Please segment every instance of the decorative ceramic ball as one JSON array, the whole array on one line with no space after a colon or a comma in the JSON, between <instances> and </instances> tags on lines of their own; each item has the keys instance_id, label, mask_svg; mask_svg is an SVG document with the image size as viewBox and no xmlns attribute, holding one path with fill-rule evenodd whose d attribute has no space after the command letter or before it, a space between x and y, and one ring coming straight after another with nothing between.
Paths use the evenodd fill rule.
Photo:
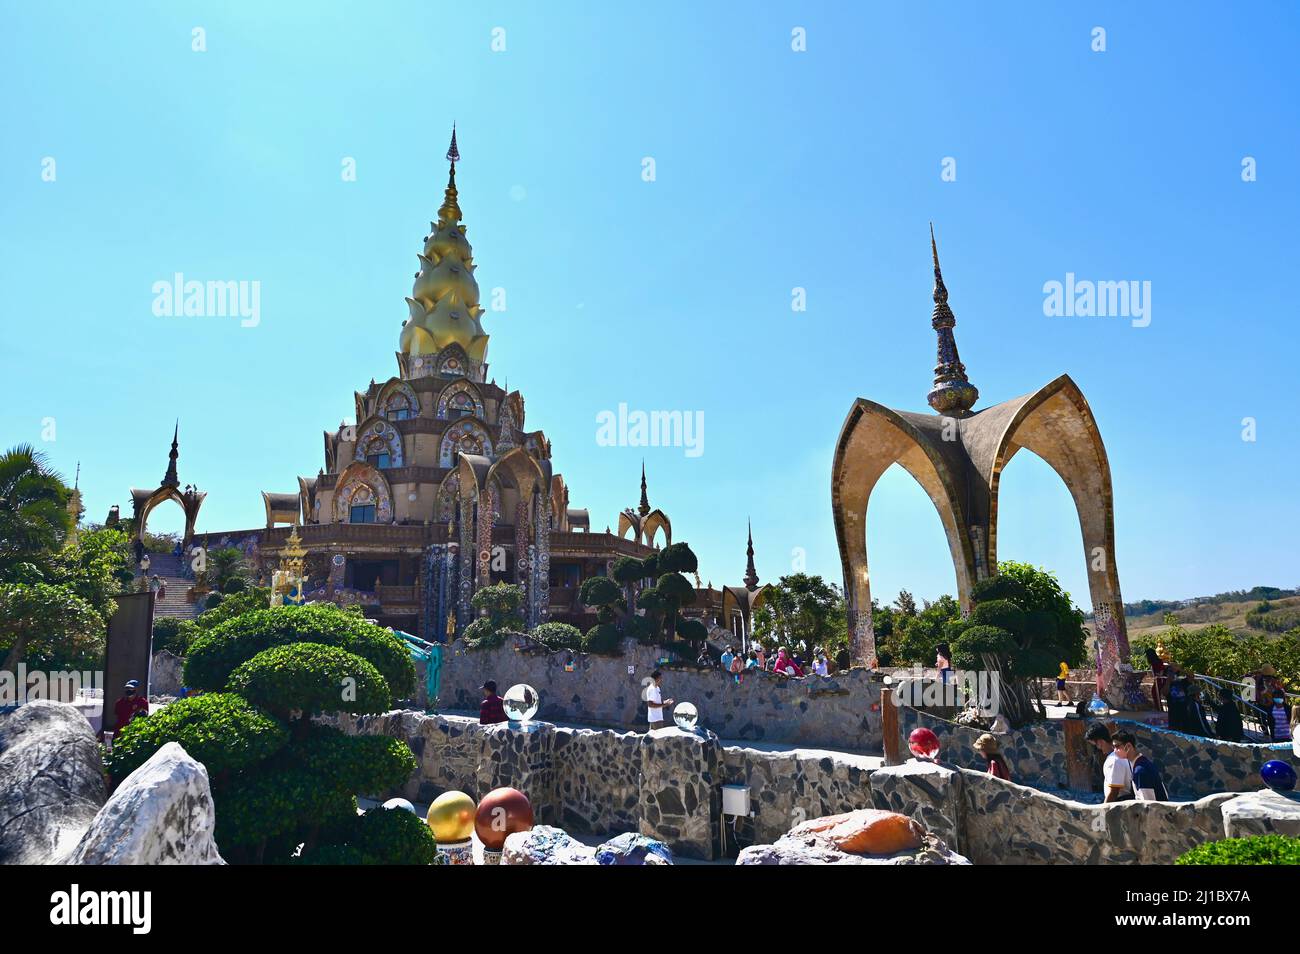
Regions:
<instances>
[{"instance_id":1,"label":"decorative ceramic ball","mask_svg":"<svg viewBox=\"0 0 1300 954\"><path fill-rule=\"evenodd\" d=\"M1297 774L1294 768L1287 762L1279 760L1269 760L1260 769L1261 780L1272 790L1282 792L1289 792L1295 789L1297 782Z\"/></svg>"},{"instance_id":2,"label":"decorative ceramic ball","mask_svg":"<svg viewBox=\"0 0 1300 954\"><path fill-rule=\"evenodd\" d=\"M1103 717L1108 715L1110 711L1109 705L1097 695L1096 696L1095 692L1087 707L1089 713L1094 716L1099 717Z\"/></svg>"},{"instance_id":3,"label":"decorative ceramic ball","mask_svg":"<svg viewBox=\"0 0 1300 954\"><path fill-rule=\"evenodd\" d=\"M386 810L400 809L408 811L414 814L418 814L413 804L405 798L395 797L383 803L382 808Z\"/></svg>"},{"instance_id":4,"label":"decorative ceramic ball","mask_svg":"<svg viewBox=\"0 0 1300 954\"><path fill-rule=\"evenodd\" d=\"M539 696L534 688L526 684L516 684L508 689L502 697L502 703L505 713L511 722L529 722L539 709Z\"/></svg>"},{"instance_id":5,"label":"decorative ceramic ball","mask_svg":"<svg viewBox=\"0 0 1300 954\"><path fill-rule=\"evenodd\" d=\"M927 728L922 727L913 730L909 736L909 748L912 753L919 758L933 760L938 754L940 747L939 739L933 731Z\"/></svg>"},{"instance_id":6,"label":"decorative ceramic ball","mask_svg":"<svg viewBox=\"0 0 1300 954\"><path fill-rule=\"evenodd\" d=\"M683 702L676 705L673 711L673 718L678 727L685 730L694 730L698 721L698 711L692 703Z\"/></svg>"},{"instance_id":7,"label":"decorative ceramic ball","mask_svg":"<svg viewBox=\"0 0 1300 954\"><path fill-rule=\"evenodd\" d=\"M441 794L430 806L427 816L427 822L437 842L447 844L459 842L469 839L474 828L475 803L467 794L457 791L451 791Z\"/></svg>"},{"instance_id":8,"label":"decorative ceramic ball","mask_svg":"<svg viewBox=\"0 0 1300 954\"><path fill-rule=\"evenodd\" d=\"M503 787L493 790L483 797L477 809L474 826L475 832L486 849L494 851L501 850L508 835L529 830L533 827L534 819L532 808L526 796L515 788Z\"/></svg>"}]
</instances>

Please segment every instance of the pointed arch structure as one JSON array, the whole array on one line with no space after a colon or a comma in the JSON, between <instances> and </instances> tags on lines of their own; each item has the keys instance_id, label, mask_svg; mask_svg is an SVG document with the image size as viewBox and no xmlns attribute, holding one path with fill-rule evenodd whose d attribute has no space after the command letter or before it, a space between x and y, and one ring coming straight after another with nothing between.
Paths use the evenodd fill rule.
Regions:
<instances>
[{"instance_id":1,"label":"pointed arch structure","mask_svg":"<svg viewBox=\"0 0 1300 954\"><path fill-rule=\"evenodd\" d=\"M1115 555L1113 493L1108 460L1096 420L1080 388L1065 374L1033 393L979 411L934 415L897 411L861 398L855 401L843 425L834 456L831 493L834 522L844 578L855 662L869 664L875 655L866 536L867 517L871 494L883 471L896 462L920 484L936 507L947 536L963 610L970 610L973 583L997 573L997 516L1001 473L1016 453L1025 448L1043 459L1060 476L1075 501L1099 646L1098 689L1114 704L1132 703L1131 680L1115 677L1130 655Z\"/></svg>"}]
</instances>

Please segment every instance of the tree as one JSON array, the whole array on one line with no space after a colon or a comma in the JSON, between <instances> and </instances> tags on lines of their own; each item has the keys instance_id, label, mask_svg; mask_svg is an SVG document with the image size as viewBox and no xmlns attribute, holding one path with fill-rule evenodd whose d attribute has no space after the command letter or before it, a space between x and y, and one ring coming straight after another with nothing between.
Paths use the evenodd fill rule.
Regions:
<instances>
[{"instance_id":1,"label":"tree","mask_svg":"<svg viewBox=\"0 0 1300 954\"><path fill-rule=\"evenodd\" d=\"M177 741L209 769L217 815L216 840L226 858L238 862L340 861L382 863L432 857L433 845L427 826L401 823L380 839L366 836L391 825L390 819L357 817L356 794L376 794L402 785L415 769L415 758L404 741L382 736L352 736L312 720L317 714L380 712L413 689L415 672L405 645L391 632L329 605L264 608L228 620L203 634L192 644L185 668L185 684L205 691L128 724L118 735L107 765L117 781L170 741Z\"/></svg>"},{"instance_id":2,"label":"tree","mask_svg":"<svg viewBox=\"0 0 1300 954\"><path fill-rule=\"evenodd\" d=\"M94 667L102 653L105 621L93 606L68 586L39 583L0 583L0 649L8 650L1 669L15 673L19 664L27 657L41 669L78 669Z\"/></svg>"},{"instance_id":3,"label":"tree","mask_svg":"<svg viewBox=\"0 0 1300 954\"><path fill-rule=\"evenodd\" d=\"M917 608L915 600L910 592L906 590L900 590L894 604L897 608L899 613L904 616L912 617L917 615Z\"/></svg>"},{"instance_id":4,"label":"tree","mask_svg":"<svg viewBox=\"0 0 1300 954\"><path fill-rule=\"evenodd\" d=\"M224 547L211 552L207 555L205 579L216 591L224 594L243 592L247 586L247 568L243 551L234 547Z\"/></svg>"},{"instance_id":5,"label":"tree","mask_svg":"<svg viewBox=\"0 0 1300 954\"><path fill-rule=\"evenodd\" d=\"M788 645L801 651L807 659L820 647L833 657L840 644L836 640L847 640L847 627L844 601L838 588L816 575L796 573L782 577L764 591L762 603L754 615L754 635L763 643L769 645Z\"/></svg>"},{"instance_id":6,"label":"tree","mask_svg":"<svg viewBox=\"0 0 1300 954\"><path fill-rule=\"evenodd\" d=\"M611 572L613 580L624 587L624 598L630 613L635 613L636 609L635 588L640 581L647 578L645 563L633 557L623 556L614 562Z\"/></svg>"},{"instance_id":7,"label":"tree","mask_svg":"<svg viewBox=\"0 0 1300 954\"><path fill-rule=\"evenodd\" d=\"M40 569L61 545L73 525L73 518L68 509L71 491L55 471L50 468L44 455L24 443L0 455L0 582L9 581L11 573L19 563L31 563Z\"/></svg>"},{"instance_id":8,"label":"tree","mask_svg":"<svg viewBox=\"0 0 1300 954\"><path fill-rule=\"evenodd\" d=\"M463 637L471 648L492 648L503 644L507 633L524 631L524 623L520 611L525 595L522 586L503 582L477 589L470 604L483 615L466 626Z\"/></svg>"},{"instance_id":9,"label":"tree","mask_svg":"<svg viewBox=\"0 0 1300 954\"><path fill-rule=\"evenodd\" d=\"M1001 562L999 575L978 582L972 589L973 608L969 618L951 623L947 628L956 667L967 669L981 669L998 674L1000 709L1014 726L1024 725L1034 717L1030 688L1038 677L1054 675L1061 660L1076 666L1084 657L1083 617L1049 571L1010 561Z\"/></svg>"},{"instance_id":10,"label":"tree","mask_svg":"<svg viewBox=\"0 0 1300 954\"><path fill-rule=\"evenodd\" d=\"M908 616L887 607L873 612L873 622L878 642L878 656L882 664L903 665L933 666L938 645L948 640L947 627L954 620L959 620L961 616L960 604L951 596L946 594L931 602L926 602L921 610L914 615Z\"/></svg>"}]
</instances>

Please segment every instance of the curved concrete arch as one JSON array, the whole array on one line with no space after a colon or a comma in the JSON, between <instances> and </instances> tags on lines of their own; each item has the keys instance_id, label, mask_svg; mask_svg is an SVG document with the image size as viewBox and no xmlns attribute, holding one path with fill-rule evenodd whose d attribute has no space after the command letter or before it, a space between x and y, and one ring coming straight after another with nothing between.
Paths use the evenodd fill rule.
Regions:
<instances>
[{"instance_id":1,"label":"curved concrete arch","mask_svg":"<svg viewBox=\"0 0 1300 954\"><path fill-rule=\"evenodd\" d=\"M420 414L421 406L418 396L412 387L405 381L395 376L382 385L376 396L374 410L375 416L387 417L389 402L395 394L400 393L407 400L412 418Z\"/></svg>"},{"instance_id":2,"label":"curved concrete arch","mask_svg":"<svg viewBox=\"0 0 1300 954\"><path fill-rule=\"evenodd\" d=\"M619 515L617 536L623 538L631 530L631 540L638 543L642 542L642 521L637 514L622 510Z\"/></svg>"},{"instance_id":3,"label":"curved concrete arch","mask_svg":"<svg viewBox=\"0 0 1300 954\"><path fill-rule=\"evenodd\" d=\"M403 466L405 462L404 448L402 438L395 425L382 416L372 415L357 428L356 449L357 459L363 459L369 444L376 440L382 442L390 457L390 466L395 467Z\"/></svg>"},{"instance_id":4,"label":"curved concrete arch","mask_svg":"<svg viewBox=\"0 0 1300 954\"><path fill-rule=\"evenodd\" d=\"M996 528L1001 475L1007 464L1022 447L1039 457L1060 477L1074 500L1080 529L1092 605L1101 625L1109 623L1114 627L1110 633L1118 660L1127 660L1129 652L1115 552L1114 509L1112 480L1107 456L1095 418L1082 392L1068 375L1062 375L1022 401L1000 436L988 481L990 489L990 558L996 560Z\"/></svg>"},{"instance_id":5,"label":"curved concrete arch","mask_svg":"<svg viewBox=\"0 0 1300 954\"><path fill-rule=\"evenodd\" d=\"M545 487L545 479L541 469L536 461L523 448L514 447L494 463L489 471L489 479L503 473L508 475L523 499L530 499L532 491L535 487Z\"/></svg>"},{"instance_id":6,"label":"curved concrete arch","mask_svg":"<svg viewBox=\"0 0 1300 954\"><path fill-rule=\"evenodd\" d=\"M958 474L954 473L954 462L934 445L933 439L902 414L874 402L858 398L846 420L836 447L832 471L832 507L850 614L850 633L855 661L865 664L871 662L875 652L866 540L866 518L871 494L883 473L896 462L918 482L936 507L948 540L962 606L969 607L970 592L977 576L976 552L965 529L970 526L964 496L958 492Z\"/></svg>"},{"instance_id":7,"label":"curved concrete arch","mask_svg":"<svg viewBox=\"0 0 1300 954\"><path fill-rule=\"evenodd\" d=\"M671 522L665 513L656 507L641 520L641 530L646 545L653 546L656 535L660 531L664 532L666 546L672 544L672 529Z\"/></svg>"}]
</instances>

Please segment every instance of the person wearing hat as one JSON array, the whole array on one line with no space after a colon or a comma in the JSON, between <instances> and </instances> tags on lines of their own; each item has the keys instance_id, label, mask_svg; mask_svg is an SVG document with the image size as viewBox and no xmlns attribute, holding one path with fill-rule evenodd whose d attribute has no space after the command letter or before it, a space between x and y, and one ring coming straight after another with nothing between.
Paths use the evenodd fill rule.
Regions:
<instances>
[{"instance_id":1,"label":"person wearing hat","mask_svg":"<svg viewBox=\"0 0 1300 954\"><path fill-rule=\"evenodd\" d=\"M118 698L114 705L115 721L114 729L119 732L136 717L142 715L148 716L149 710L148 700L139 694L139 681L132 679L125 683L122 697Z\"/></svg>"},{"instance_id":2,"label":"person wearing hat","mask_svg":"<svg viewBox=\"0 0 1300 954\"><path fill-rule=\"evenodd\" d=\"M1005 781L1010 781L1009 763L1001 752L997 738L989 733L984 733L978 737L974 744L974 749L981 757L987 761L987 770L989 774Z\"/></svg>"},{"instance_id":3,"label":"person wearing hat","mask_svg":"<svg viewBox=\"0 0 1300 954\"><path fill-rule=\"evenodd\" d=\"M1132 799L1132 768L1127 759L1121 757L1116 751L1111 733L1106 725L1100 722L1093 722L1086 731L1085 740L1103 756L1104 801L1108 803Z\"/></svg>"},{"instance_id":4,"label":"person wearing hat","mask_svg":"<svg viewBox=\"0 0 1300 954\"><path fill-rule=\"evenodd\" d=\"M480 705L480 724L485 725L499 724L509 721L504 711L502 699L497 693L497 683L493 680L488 680L480 687L483 694L483 699Z\"/></svg>"}]
</instances>

